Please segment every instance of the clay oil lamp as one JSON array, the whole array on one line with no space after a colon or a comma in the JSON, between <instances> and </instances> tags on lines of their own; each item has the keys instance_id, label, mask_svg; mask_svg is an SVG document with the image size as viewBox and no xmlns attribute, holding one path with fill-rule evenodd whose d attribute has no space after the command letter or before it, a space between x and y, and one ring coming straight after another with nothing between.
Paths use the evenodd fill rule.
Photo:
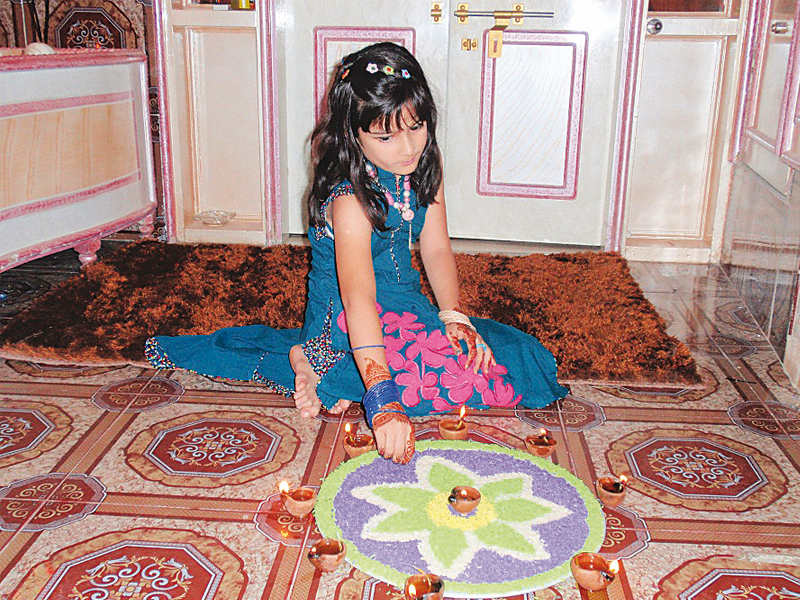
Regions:
<instances>
[{"instance_id":1,"label":"clay oil lamp","mask_svg":"<svg viewBox=\"0 0 800 600\"><path fill-rule=\"evenodd\" d=\"M608 561L599 554L585 552L577 554L571 559L570 564L573 576L577 583L583 588L590 591L599 591L608 587L613 581L619 569L619 564L617 560Z\"/></svg>"},{"instance_id":2,"label":"clay oil lamp","mask_svg":"<svg viewBox=\"0 0 800 600\"><path fill-rule=\"evenodd\" d=\"M343 441L343 445L348 457L353 458L360 455L375 449L375 442L373 436L366 434L355 434L351 433L351 423L345 424L345 435Z\"/></svg>"},{"instance_id":3,"label":"clay oil lamp","mask_svg":"<svg viewBox=\"0 0 800 600\"><path fill-rule=\"evenodd\" d=\"M329 538L324 538L312 546L308 554L308 559L314 567L324 572L330 572L334 571L340 566L346 555L346 547L343 541Z\"/></svg>"},{"instance_id":4,"label":"clay oil lamp","mask_svg":"<svg viewBox=\"0 0 800 600\"><path fill-rule=\"evenodd\" d=\"M421 572L410 576L406 580L404 590L404 596L406 600L442 600L444 596L444 582L438 575L427 573Z\"/></svg>"},{"instance_id":5,"label":"clay oil lamp","mask_svg":"<svg viewBox=\"0 0 800 600\"><path fill-rule=\"evenodd\" d=\"M525 438L525 444L526 450L530 453L543 458L549 457L555 451L558 441L548 435L548 432L545 428L540 429L538 434L530 435Z\"/></svg>"},{"instance_id":6,"label":"clay oil lamp","mask_svg":"<svg viewBox=\"0 0 800 600\"><path fill-rule=\"evenodd\" d=\"M624 474L618 477L600 477L596 482L596 490L598 497L605 507L614 508L620 505L624 499L626 494L626 486L627 478Z\"/></svg>"},{"instance_id":7,"label":"clay oil lamp","mask_svg":"<svg viewBox=\"0 0 800 600\"><path fill-rule=\"evenodd\" d=\"M304 487L290 488L286 481L282 481L279 485L282 501L287 511L293 516L300 518L304 517L309 514L313 507L316 499L316 491L310 488Z\"/></svg>"},{"instance_id":8,"label":"clay oil lamp","mask_svg":"<svg viewBox=\"0 0 800 600\"><path fill-rule=\"evenodd\" d=\"M459 418L457 421L454 419L444 419L439 422L439 432L442 439L451 440L463 440L467 438L469 432L469 428L464 419L466 407L462 406L459 412Z\"/></svg>"},{"instance_id":9,"label":"clay oil lamp","mask_svg":"<svg viewBox=\"0 0 800 600\"><path fill-rule=\"evenodd\" d=\"M479 491L473 487L467 486L458 486L453 488L448 498L449 505L457 512L461 514L466 514L476 509L481 500L481 495Z\"/></svg>"}]
</instances>

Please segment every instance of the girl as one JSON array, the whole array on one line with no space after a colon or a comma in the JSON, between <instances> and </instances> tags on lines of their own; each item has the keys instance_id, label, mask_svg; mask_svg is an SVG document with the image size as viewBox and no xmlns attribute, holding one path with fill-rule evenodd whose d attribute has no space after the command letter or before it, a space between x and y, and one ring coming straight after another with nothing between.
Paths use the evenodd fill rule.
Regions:
<instances>
[{"instance_id":1,"label":"girl","mask_svg":"<svg viewBox=\"0 0 800 600\"><path fill-rule=\"evenodd\" d=\"M391 43L377 43L345 57L334 76L327 98L327 113L312 134L313 181L308 196L312 266L309 276L309 296L303 330L277 330L261 325L223 329L210 336L160 337L147 341L147 357L155 367L189 368L208 375L262 382L293 398L303 417L315 417L322 405L338 415L353 401L361 401L381 455L396 462L408 462L414 451L414 431L408 417L450 410L461 405L542 407L566 395L567 390L556 382L556 360L536 339L513 328L489 320L475 319L474 325L460 308L456 267L448 235L442 181L442 161L436 138L437 110L421 67L406 49ZM419 273L412 267L410 245L418 239L423 263L439 308L435 308L421 292Z\"/></svg>"}]
</instances>

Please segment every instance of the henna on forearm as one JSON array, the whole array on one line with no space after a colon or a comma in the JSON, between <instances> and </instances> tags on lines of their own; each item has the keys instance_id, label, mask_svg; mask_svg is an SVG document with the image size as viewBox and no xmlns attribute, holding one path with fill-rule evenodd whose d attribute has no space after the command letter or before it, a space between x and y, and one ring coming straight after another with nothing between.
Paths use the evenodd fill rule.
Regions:
<instances>
[{"instance_id":1,"label":"henna on forearm","mask_svg":"<svg viewBox=\"0 0 800 600\"><path fill-rule=\"evenodd\" d=\"M370 358L364 358L366 363L364 381L365 379L365 388L369 389L374 385L379 382L392 379L391 375L387 368L379 364L374 360Z\"/></svg>"}]
</instances>

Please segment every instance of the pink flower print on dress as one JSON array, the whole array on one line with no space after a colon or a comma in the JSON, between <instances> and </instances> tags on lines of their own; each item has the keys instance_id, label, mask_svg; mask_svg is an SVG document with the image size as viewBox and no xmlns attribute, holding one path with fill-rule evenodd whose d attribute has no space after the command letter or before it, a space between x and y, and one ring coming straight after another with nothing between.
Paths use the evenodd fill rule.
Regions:
<instances>
[{"instance_id":1,"label":"pink flower print on dress","mask_svg":"<svg viewBox=\"0 0 800 600\"><path fill-rule=\"evenodd\" d=\"M348 334L348 329L346 319L345 311L343 309L337 317L336 322L341 331ZM378 314L382 313L382 308L380 304L376 302L376 309Z\"/></svg>"},{"instance_id":2,"label":"pink flower print on dress","mask_svg":"<svg viewBox=\"0 0 800 600\"><path fill-rule=\"evenodd\" d=\"M521 395L514 396L514 389L512 383L505 384L498 378L494 380L493 389L488 389L482 393L482 399L485 404L490 406L505 407L512 407L518 404L521 400Z\"/></svg>"},{"instance_id":3,"label":"pink flower print on dress","mask_svg":"<svg viewBox=\"0 0 800 600\"><path fill-rule=\"evenodd\" d=\"M445 399L439 396L433 400L433 409L436 411L445 412L449 412L453 407L453 405L449 404Z\"/></svg>"},{"instance_id":4,"label":"pink flower print on dress","mask_svg":"<svg viewBox=\"0 0 800 600\"><path fill-rule=\"evenodd\" d=\"M453 350L450 343L440 330L434 330L429 334L424 331L417 334L414 340L408 347L405 352L407 359L414 360L419 354L423 364L433 367L440 367L444 365L447 357L453 354Z\"/></svg>"},{"instance_id":5,"label":"pink flower print on dress","mask_svg":"<svg viewBox=\"0 0 800 600\"><path fill-rule=\"evenodd\" d=\"M430 372L425 373L424 377L420 377L420 369L418 364L410 360L404 364L405 372L399 374L394 378L397 384L405 387L402 396L402 403L407 406L412 407L417 405L420 401L420 397L429 401L435 401L439 395L438 382L438 377L436 373Z\"/></svg>"},{"instance_id":6,"label":"pink flower print on dress","mask_svg":"<svg viewBox=\"0 0 800 600\"><path fill-rule=\"evenodd\" d=\"M447 395L450 401L459 404L464 404L470 399L475 391L482 394L488 389L488 380L481 370L477 374L473 372L472 367L468 369L463 368L468 357L463 354L459 356L457 361L452 359L447 359L445 363L445 372L441 373L440 380L441 385L449 390Z\"/></svg>"},{"instance_id":7,"label":"pink flower print on dress","mask_svg":"<svg viewBox=\"0 0 800 600\"><path fill-rule=\"evenodd\" d=\"M384 336L384 341L386 357L389 367L397 371L402 370L406 360L401 351L406 344L406 341L398 337Z\"/></svg>"},{"instance_id":8,"label":"pink flower print on dress","mask_svg":"<svg viewBox=\"0 0 800 600\"><path fill-rule=\"evenodd\" d=\"M508 373L508 369L502 365L496 364L489 368L488 374L488 378L494 380L501 380Z\"/></svg>"},{"instance_id":9,"label":"pink flower print on dress","mask_svg":"<svg viewBox=\"0 0 800 600\"><path fill-rule=\"evenodd\" d=\"M411 340L415 339L416 335L413 331L424 329L424 324L417 322L417 315L409 312L403 312L402 316L392 312L388 312L383 315L381 320L384 326L384 332L388 334L399 330L401 338L405 340Z\"/></svg>"}]
</instances>

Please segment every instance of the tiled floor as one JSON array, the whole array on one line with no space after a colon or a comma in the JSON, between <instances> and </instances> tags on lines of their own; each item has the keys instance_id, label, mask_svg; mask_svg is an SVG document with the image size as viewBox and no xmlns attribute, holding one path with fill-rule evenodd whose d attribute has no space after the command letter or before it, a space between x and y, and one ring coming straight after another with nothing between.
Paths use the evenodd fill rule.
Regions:
<instances>
[{"instance_id":1,"label":"tiled floor","mask_svg":"<svg viewBox=\"0 0 800 600\"><path fill-rule=\"evenodd\" d=\"M327 575L314 570L304 555L319 534L312 520L292 518L282 507L276 492L281 479L316 487L345 457L340 443L344 421L360 422L360 411L302 421L287 400L261 392L257 387L210 380L190 373L132 368L61 368L0 359L0 598L165 600L290 598L361 599L400 598L397 591L347 566ZM522 449L524 437L544 425L561 441L552 459L590 485L602 474L630 472L629 495L619 509L605 509L607 531L602 553L623 559L621 573L604 593L580 591L572 579L524 598L567 598L755 600L800 599L800 400L785 378L777 358L718 267L632 263L633 274L678 337L689 343L701 368L705 389L680 391L575 385L569 398L548 409L470 415L473 439ZM78 266L73 254L64 253L0 274L0 324ZM205 454L182 443L181 434L210 422L239 440L205 439ZM416 420L419 438L437 437L436 418Z\"/></svg>"}]
</instances>

